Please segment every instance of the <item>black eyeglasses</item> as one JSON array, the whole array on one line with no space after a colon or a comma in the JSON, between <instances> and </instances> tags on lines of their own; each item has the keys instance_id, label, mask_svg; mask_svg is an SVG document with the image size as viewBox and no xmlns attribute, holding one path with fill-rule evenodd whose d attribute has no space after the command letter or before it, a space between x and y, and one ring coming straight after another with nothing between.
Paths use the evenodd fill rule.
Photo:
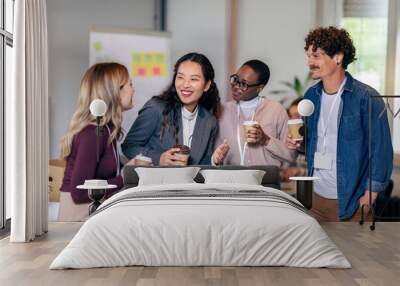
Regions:
<instances>
[{"instance_id":1,"label":"black eyeglasses","mask_svg":"<svg viewBox=\"0 0 400 286\"><path fill-rule=\"evenodd\" d=\"M233 86L239 85L238 86L242 91L246 91L249 87L253 87L261 85L263 83L248 84L247 82L240 80L239 76L236 74L230 76L230 84Z\"/></svg>"}]
</instances>

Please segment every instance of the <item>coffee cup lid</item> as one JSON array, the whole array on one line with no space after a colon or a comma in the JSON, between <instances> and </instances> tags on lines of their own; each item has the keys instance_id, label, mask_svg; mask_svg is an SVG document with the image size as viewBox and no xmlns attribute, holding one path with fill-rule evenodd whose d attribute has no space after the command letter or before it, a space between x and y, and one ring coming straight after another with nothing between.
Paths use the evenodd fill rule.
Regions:
<instances>
[{"instance_id":1,"label":"coffee cup lid","mask_svg":"<svg viewBox=\"0 0 400 286\"><path fill-rule=\"evenodd\" d=\"M259 123L256 121L245 121L244 120L243 125L255 125Z\"/></svg>"},{"instance_id":2,"label":"coffee cup lid","mask_svg":"<svg viewBox=\"0 0 400 286\"><path fill-rule=\"evenodd\" d=\"M93 179L91 180L85 180L83 185L79 185L75 188L80 189L109 189L118 187L116 185L108 184L107 180L103 180Z\"/></svg>"},{"instance_id":3,"label":"coffee cup lid","mask_svg":"<svg viewBox=\"0 0 400 286\"><path fill-rule=\"evenodd\" d=\"M188 146L184 145L177 144L172 147L177 148L181 149L180 150L179 153L184 154L189 154L190 152L190 148Z\"/></svg>"},{"instance_id":4,"label":"coffee cup lid","mask_svg":"<svg viewBox=\"0 0 400 286\"><path fill-rule=\"evenodd\" d=\"M288 119L288 124L303 124L303 120L301 119L290 119L289 121Z\"/></svg>"},{"instance_id":5,"label":"coffee cup lid","mask_svg":"<svg viewBox=\"0 0 400 286\"><path fill-rule=\"evenodd\" d=\"M149 157L147 157L141 154L139 154L135 156L135 160L136 159L144 161L152 162L152 159Z\"/></svg>"}]
</instances>

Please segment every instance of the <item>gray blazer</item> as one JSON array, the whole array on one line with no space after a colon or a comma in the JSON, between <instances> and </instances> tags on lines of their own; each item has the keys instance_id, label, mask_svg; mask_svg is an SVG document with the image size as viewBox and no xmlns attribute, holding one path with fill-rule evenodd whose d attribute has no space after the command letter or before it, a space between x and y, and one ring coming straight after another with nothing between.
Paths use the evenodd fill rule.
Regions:
<instances>
[{"instance_id":1,"label":"gray blazer","mask_svg":"<svg viewBox=\"0 0 400 286\"><path fill-rule=\"evenodd\" d=\"M138 116L129 131L122 145L122 151L128 158L132 158L141 153L146 156L151 157L154 165L159 165L159 160L162 153L173 147L176 143L174 139L172 124L172 113L169 114L169 126L165 129L162 143L160 140L160 134L163 118L162 113L166 103L156 98L152 98L145 104L139 112ZM191 165L210 165L216 136L218 131L218 126L216 117L199 104L199 108L192 139L189 163ZM182 122L181 113L179 111L178 116L179 131L178 136L178 144L183 144Z\"/></svg>"}]
</instances>

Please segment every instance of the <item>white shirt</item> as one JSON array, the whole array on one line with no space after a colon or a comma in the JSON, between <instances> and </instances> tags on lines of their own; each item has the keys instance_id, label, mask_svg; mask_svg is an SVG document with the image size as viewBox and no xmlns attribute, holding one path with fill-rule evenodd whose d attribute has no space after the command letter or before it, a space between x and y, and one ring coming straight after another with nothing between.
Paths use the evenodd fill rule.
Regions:
<instances>
[{"instance_id":1,"label":"white shirt","mask_svg":"<svg viewBox=\"0 0 400 286\"><path fill-rule=\"evenodd\" d=\"M243 113L246 119L251 119L258 105L260 98L259 96L255 97L255 98L248 101L239 101L239 104L241 112Z\"/></svg>"},{"instance_id":2,"label":"white shirt","mask_svg":"<svg viewBox=\"0 0 400 286\"><path fill-rule=\"evenodd\" d=\"M254 115L257 108L260 100L260 96L259 96L247 101L239 101L238 104L239 105L238 112L238 117L240 116L239 114L240 110L242 112L244 116L244 120L253 120ZM239 144L241 149L245 151L246 147L242 146L242 141L241 143L239 138ZM211 161L212 165L215 166L214 160L212 156Z\"/></svg>"},{"instance_id":3,"label":"white shirt","mask_svg":"<svg viewBox=\"0 0 400 286\"><path fill-rule=\"evenodd\" d=\"M195 110L192 112L188 111L183 105L181 109L182 116L182 120L183 132L182 131L183 137L183 144L191 148L193 133L198 113L198 107L196 106Z\"/></svg>"},{"instance_id":4,"label":"white shirt","mask_svg":"<svg viewBox=\"0 0 400 286\"><path fill-rule=\"evenodd\" d=\"M320 117L318 121L318 135L316 152L329 155L332 160L332 164L330 169L322 169L314 168L314 176L319 177L319 180L314 181L314 191L321 196L328 199L337 199L337 166L336 162L337 156L337 146L338 124L339 107L341 102L341 96L346 79L345 78L340 87L338 93L334 94L326 94L323 90L321 98L321 104Z\"/></svg>"}]
</instances>

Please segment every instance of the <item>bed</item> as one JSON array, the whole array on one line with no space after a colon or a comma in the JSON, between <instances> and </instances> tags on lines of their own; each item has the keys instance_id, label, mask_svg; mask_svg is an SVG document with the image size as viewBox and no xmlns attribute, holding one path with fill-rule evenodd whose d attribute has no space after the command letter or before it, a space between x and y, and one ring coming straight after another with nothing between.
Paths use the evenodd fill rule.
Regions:
<instances>
[{"instance_id":1,"label":"bed","mask_svg":"<svg viewBox=\"0 0 400 286\"><path fill-rule=\"evenodd\" d=\"M178 183L143 185L129 187L105 201L99 208L84 224L72 240L50 265L50 269L109 267L136 265L153 266L277 266L351 268L350 264L343 254L330 239L318 223L296 199L277 189L261 185L230 183L193 183ZM132 184L132 175L125 180Z\"/></svg>"}]
</instances>

